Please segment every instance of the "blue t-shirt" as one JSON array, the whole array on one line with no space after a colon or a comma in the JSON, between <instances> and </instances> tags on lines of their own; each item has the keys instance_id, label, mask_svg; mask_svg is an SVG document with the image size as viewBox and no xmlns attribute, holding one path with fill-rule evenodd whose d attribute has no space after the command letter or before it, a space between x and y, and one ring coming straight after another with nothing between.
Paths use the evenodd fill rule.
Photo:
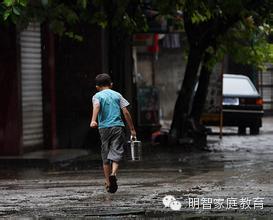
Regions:
<instances>
[{"instance_id":1,"label":"blue t-shirt","mask_svg":"<svg viewBox=\"0 0 273 220\"><path fill-rule=\"evenodd\" d=\"M119 126L124 126L121 115L121 108L123 108L129 105L128 101L122 97L123 96L119 93L110 89L105 89L95 94L92 99L93 105L98 104L99 104L100 108L98 116L98 127L101 128L105 128Z\"/></svg>"}]
</instances>

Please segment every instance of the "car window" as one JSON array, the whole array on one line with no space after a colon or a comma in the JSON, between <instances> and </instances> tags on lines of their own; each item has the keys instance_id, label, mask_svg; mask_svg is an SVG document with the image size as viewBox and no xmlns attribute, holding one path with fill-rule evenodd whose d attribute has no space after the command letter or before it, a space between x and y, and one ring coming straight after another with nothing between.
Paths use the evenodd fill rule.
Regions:
<instances>
[{"instance_id":1,"label":"car window","mask_svg":"<svg viewBox=\"0 0 273 220\"><path fill-rule=\"evenodd\" d=\"M240 78L224 77L223 84L223 94L226 95L258 95L258 93L256 89L252 83L251 82L251 81L246 78Z\"/></svg>"}]
</instances>

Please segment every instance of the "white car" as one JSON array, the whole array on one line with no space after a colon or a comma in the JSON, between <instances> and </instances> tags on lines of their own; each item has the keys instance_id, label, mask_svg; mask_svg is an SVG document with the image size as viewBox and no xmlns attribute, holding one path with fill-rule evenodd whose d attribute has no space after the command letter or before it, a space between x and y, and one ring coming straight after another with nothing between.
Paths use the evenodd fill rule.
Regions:
<instances>
[{"instance_id":1,"label":"white car","mask_svg":"<svg viewBox=\"0 0 273 220\"><path fill-rule=\"evenodd\" d=\"M259 130L262 125L263 107L263 101L260 95L251 81L247 76L242 75L224 74L223 81L223 126L238 126L238 134L245 134L246 130L246 126L250 128L250 134L259 134Z\"/></svg>"}]
</instances>

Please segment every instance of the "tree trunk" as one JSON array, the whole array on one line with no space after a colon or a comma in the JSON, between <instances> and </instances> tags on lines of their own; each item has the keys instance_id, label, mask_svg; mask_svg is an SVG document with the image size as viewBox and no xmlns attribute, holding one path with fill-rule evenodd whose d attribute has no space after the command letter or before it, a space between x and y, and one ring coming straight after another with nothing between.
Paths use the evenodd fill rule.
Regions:
<instances>
[{"instance_id":1,"label":"tree trunk","mask_svg":"<svg viewBox=\"0 0 273 220\"><path fill-rule=\"evenodd\" d=\"M199 126L200 128L199 124L201 116L203 112L206 100L210 78L210 76L212 72L212 68L207 65L207 63L210 59L212 55L207 52L206 52L204 56L202 67L200 72L199 81L198 87L196 93L194 97L193 105L191 113L191 117L195 122L198 128Z\"/></svg>"},{"instance_id":2,"label":"tree trunk","mask_svg":"<svg viewBox=\"0 0 273 220\"><path fill-rule=\"evenodd\" d=\"M207 64L212 55L206 52L205 52L199 78L199 82L198 87L193 100L192 108L191 113L188 120L189 121L188 126L189 133L188 135L193 141L193 143L196 148L200 148L203 149L207 144L207 135L205 127L200 124L200 119L205 105L208 89L210 78L210 77L212 70Z\"/></svg>"},{"instance_id":3,"label":"tree trunk","mask_svg":"<svg viewBox=\"0 0 273 220\"><path fill-rule=\"evenodd\" d=\"M180 138L182 138L186 136L187 126L186 128L187 121L191 108L192 100L194 89L197 79L198 71L202 58L203 50L198 47L195 47L191 46L190 49L186 68L185 72L185 76L176 102L174 112L173 119L170 132L171 138L176 141Z\"/></svg>"}]
</instances>

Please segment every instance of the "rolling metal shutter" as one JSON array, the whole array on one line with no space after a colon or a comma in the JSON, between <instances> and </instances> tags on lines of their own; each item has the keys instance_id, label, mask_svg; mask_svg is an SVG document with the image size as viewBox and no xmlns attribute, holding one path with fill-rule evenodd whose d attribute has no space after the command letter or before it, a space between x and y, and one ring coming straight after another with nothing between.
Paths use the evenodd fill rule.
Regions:
<instances>
[{"instance_id":1,"label":"rolling metal shutter","mask_svg":"<svg viewBox=\"0 0 273 220\"><path fill-rule=\"evenodd\" d=\"M264 108L265 112L272 112L273 110L273 65L271 64L266 64L267 68L266 71L260 73L259 76L259 89L264 101Z\"/></svg>"},{"instance_id":2,"label":"rolling metal shutter","mask_svg":"<svg viewBox=\"0 0 273 220\"><path fill-rule=\"evenodd\" d=\"M30 146L43 145L43 116L42 93L42 68L41 45L41 32L39 23L31 23L28 28L20 33L21 57L22 91L22 107L23 129L23 146L26 147Z\"/></svg>"}]
</instances>

